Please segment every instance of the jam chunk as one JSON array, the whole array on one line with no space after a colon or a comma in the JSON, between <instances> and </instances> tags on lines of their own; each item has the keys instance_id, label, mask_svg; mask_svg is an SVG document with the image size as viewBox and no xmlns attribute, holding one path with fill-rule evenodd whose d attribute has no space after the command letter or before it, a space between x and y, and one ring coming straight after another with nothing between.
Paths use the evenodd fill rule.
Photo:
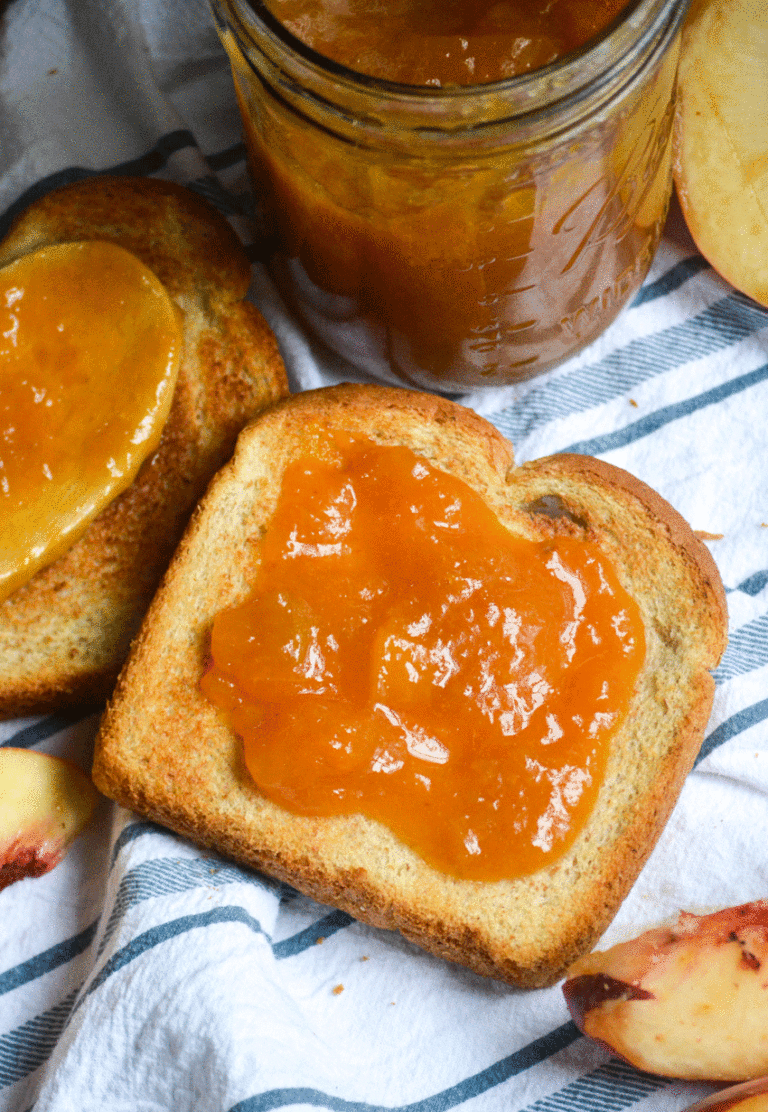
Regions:
<instances>
[{"instance_id":1,"label":"jam chunk","mask_svg":"<svg viewBox=\"0 0 768 1112\"><path fill-rule=\"evenodd\" d=\"M380 0L321 0L266 0L274 15L297 37L319 53L360 73L407 85L475 85L501 80L544 67L589 42L605 30L626 6L627 0L422 0L389 0L383 9Z\"/></svg>"},{"instance_id":2,"label":"jam chunk","mask_svg":"<svg viewBox=\"0 0 768 1112\"><path fill-rule=\"evenodd\" d=\"M603 774L610 737L625 718L645 649L640 613L599 548L575 537L541 541L510 534L474 489L408 450L336 435L331 447L288 465L276 509L261 546L261 561L249 599L215 618L211 638L211 661L201 686L243 739L247 769L264 795L295 813L322 816L361 812L383 823L434 867L457 877L492 880L527 874L555 860L572 842L592 808Z\"/></svg>"}]
</instances>

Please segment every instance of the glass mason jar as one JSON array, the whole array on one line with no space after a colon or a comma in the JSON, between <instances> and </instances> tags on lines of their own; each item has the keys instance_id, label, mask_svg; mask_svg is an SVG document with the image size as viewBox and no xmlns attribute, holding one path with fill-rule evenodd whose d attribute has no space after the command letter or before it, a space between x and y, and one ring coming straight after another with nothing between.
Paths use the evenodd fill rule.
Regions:
<instances>
[{"instance_id":1,"label":"glass mason jar","mask_svg":"<svg viewBox=\"0 0 768 1112\"><path fill-rule=\"evenodd\" d=\"M443 392L509 384L544 371L575 354L605 329L643 281L661 234L671 189L671 135L680 28L687 0L631 0L618 21L596 42L537 71L485 85L444 87L404 86L357 74L313 51L290 34L258 0L210 0L230 60L243 119L254 188L276 246L269 268L289 306L328 346L374 376Z\"/></svg>"}]
</instances>

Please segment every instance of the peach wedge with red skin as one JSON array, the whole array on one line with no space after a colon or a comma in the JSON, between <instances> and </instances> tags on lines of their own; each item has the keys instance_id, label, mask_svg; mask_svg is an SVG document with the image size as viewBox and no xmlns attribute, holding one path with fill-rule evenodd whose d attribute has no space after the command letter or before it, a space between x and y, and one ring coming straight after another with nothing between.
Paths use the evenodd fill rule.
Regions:
<instances>
[{"instance_id":1,"label":"peach wedge with red skin","mask_svg":"<svg viewBox=\"0 0 768 1112\"><path fill-rule=\"evenodd\" d=\"M570 968L563 990L570 1012L580 1030L645 1072L690 1080L739 1081L768 1075L768 899L700 916L683 913L675 927L651 929L635 939L582 958Z\"/></svg>"},{"instance_id":2,"label":"peach wedge with red skin","mask_svg":"<svg viewBox=\"0 0 768 1112\"><path fill-rule=\"evenodd\" d=\"M768 1078L762 1078L719 1091L690 1106L685 1112L768 1112Z\"/></svg>"},{"instance_id":3,"label":"peach wedge with red skin","mask_svg":"<svg viewBox=\"0 0 768 1112\"><path fill-rule=\"evenodd\" d=\"M692 236L702 254L728 282L763 305L768 306L768 80L768 5L762 0L693 0L683 31L678 81L674 149L674 174L681 206Z\"/></svg>"},{"instance_id":4,"label":"peach wedge with red skin","mask_svg":"<svg viewBox=\"0 0 768 1112\"><path fill-rule=\"evenodd\" d=\"M88 822L100 797L88 776L72 762L35 751L8 747L0 749L0 889L20 879L42 875L60 862L72 841Z\"/></svg>"}]
</instances>

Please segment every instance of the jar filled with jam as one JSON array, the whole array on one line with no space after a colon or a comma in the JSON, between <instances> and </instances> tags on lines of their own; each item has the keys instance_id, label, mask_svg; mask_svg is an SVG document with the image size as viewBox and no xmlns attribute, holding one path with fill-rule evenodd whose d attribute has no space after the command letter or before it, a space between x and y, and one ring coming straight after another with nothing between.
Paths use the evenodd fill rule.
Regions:
<instances>
[{"instance_id":1,"label":"jar filled with jam","mask_svg":"<svg viewBox=\"0 0 768 1112\"><path fill-rule=\"evenodd\" d=\"M587 345L611 323L647 273L663 225L671 187L671 131L679 36L686 0L317 0L211 0L223 41L229 54L244 122L252 179L274 247L269 267L287 302L308 328L332 349L377 378L448 392L511 384L557 365Z\"/></svg>"}]
</instances>

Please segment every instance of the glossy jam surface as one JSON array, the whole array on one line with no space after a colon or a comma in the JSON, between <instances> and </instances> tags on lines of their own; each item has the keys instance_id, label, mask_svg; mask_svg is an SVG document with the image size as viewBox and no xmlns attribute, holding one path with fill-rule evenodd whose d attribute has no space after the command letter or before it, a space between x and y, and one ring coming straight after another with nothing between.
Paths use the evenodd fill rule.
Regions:
<instances>
[{"instance_id":1,"label":"glossy jam surface","mask_svg":"<svg viewBox=\"0 0 768 1112\"><path fill-rule=\"evenodd\" d=\"M597 548L572 538L541 542L511 536L476 493L460 480L434 469L408 449L337 438L287 468L275 514L265 534L253 594L240 606L217 615L211 632L211 663L201 683L206 696L223 710L244 742L246 765L262 793L296 814L327 815L360 812L379 820L432 865L457 877L491 880L529 873L554 860L570 845L591 809L603 775L608 740L624 717L644 654L644 630L636 607Z\"/></svg>"},{"instance_id":2,"label":"glossy jam surface","mask_svg":"<svg viewBox=\"0 0 768 1112\"><path fill-rule=\"evenodd\" d=\"M27 255L0 270L0 600L8 595L69 548L98 513L132 481L143 461L156 448L169 411L179 365L181 336L174 306L158 278L133 255L114 244L95 241L50 246Z\"/></svg>"},{"instance_id":3,"label":"glossy jam surface","mask_svg":"<svg viewBox=\"0 0 768 1112\"><path fill-rule=\"evenodd\" d=\"M538 69L585 45L608 27L626 5L628 0L388 0L385 5L375 0L266 0L268 8L294 35L321 54L357 72L402 84L439 86L484 84Z\"/></svg>"}]
</instances>

